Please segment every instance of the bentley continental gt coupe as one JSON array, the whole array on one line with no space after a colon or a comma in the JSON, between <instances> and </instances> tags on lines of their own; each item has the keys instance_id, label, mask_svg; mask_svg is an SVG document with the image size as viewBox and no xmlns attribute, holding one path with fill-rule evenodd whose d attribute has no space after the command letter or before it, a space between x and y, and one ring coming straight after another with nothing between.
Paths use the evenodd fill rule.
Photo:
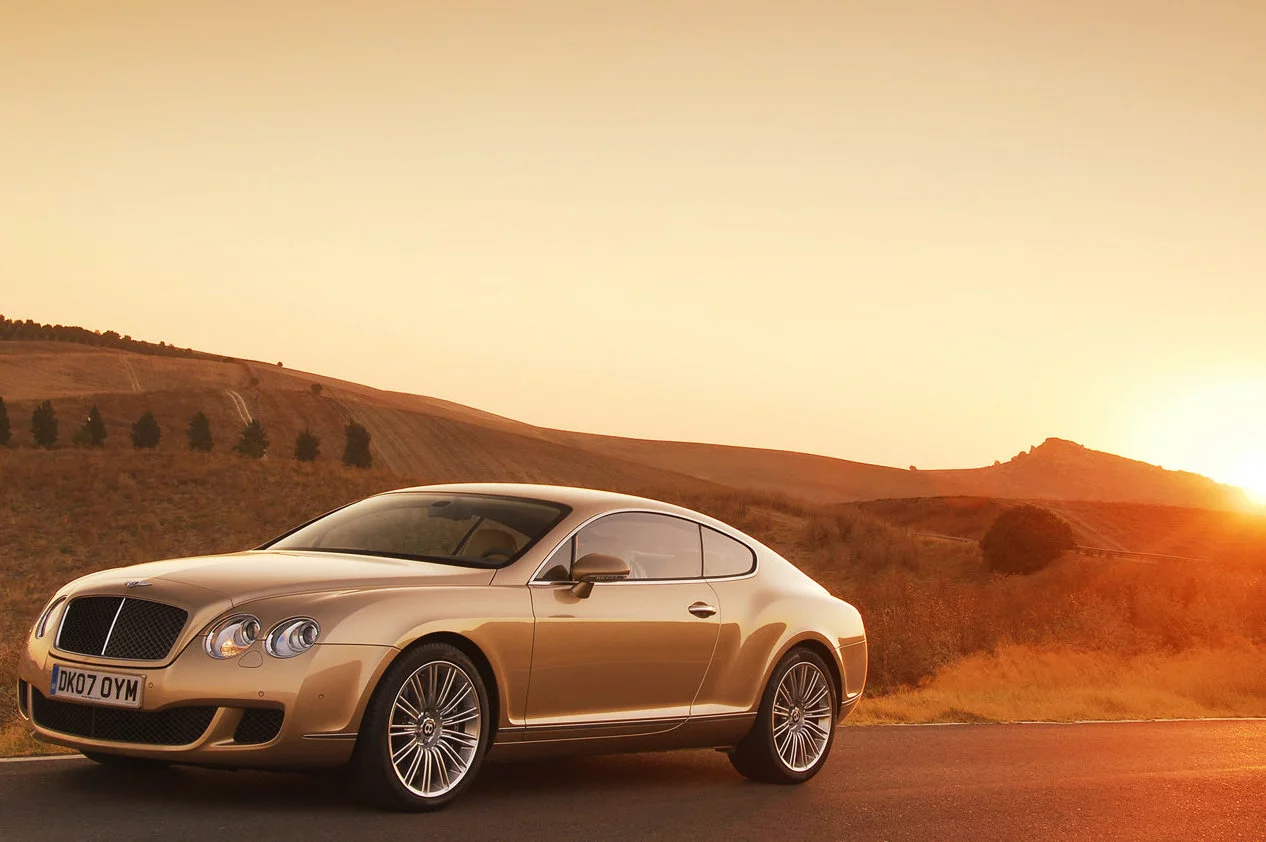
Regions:
<instances>
[{"instance_id":1,"label":"bentley continental gt coupe","mask_svg":"<svg viewBox=\"0 0 1266 842\"><path fill-rule=\"evenodd\" d=\"M76 749L99 763L138 766L178 763L220 767L301 769L345 765L367 796L385 807L420 811L442 807L469 786L485 760L547 755L714 747L727 753L738 772L757 781L792 784L814 777L829 756L837 724L861 697L867 669L867 642L859 611L829 593L768 547L715 518L655 500L584 489L506 484L422 486L379 494L321 516L250 552L152 562L89 574L60 588L37 617L18 665L18 707L38 739Z\"/></svg>"}]
</instances>

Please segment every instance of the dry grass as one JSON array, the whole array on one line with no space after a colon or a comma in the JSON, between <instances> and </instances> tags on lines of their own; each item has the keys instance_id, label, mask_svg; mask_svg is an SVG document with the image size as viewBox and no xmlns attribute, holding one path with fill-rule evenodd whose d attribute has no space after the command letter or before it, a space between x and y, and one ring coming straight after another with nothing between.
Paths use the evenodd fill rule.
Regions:
<instances>
[{"instance_id":1,"label":"dry grass","mask_svg":"<svg viewBox=\"0 0 1266 842\"><path fill-rule=\"evenodd\" d=\"M1076 542L1086 546L1214 560L1225 563L1266 566L1266 511L1228 511L1130 503L1040 500L1030 502L1053 511L1072 525ZM979 540L1002 511L1026 501L973 497L941 497L931 498L875 500L849 505L889 524L910 530L956 536Z\"/></svg>"},{"instance_id":2,"label":"dry grass","mask_svg":"<svg viewBox=\"0 0 1266 842\"><path fill-rule=\"evenodd\" d=\"M865 698L850 722L857 724L925 722L1001 722L1031 720L1055 721L1247 716L1266 715L1266 648L1245 642L1220 648L1196 648L1173 653L1153 652L1131 656L1114 653L1081 651L1065 647L1005 646L996 651L964 657L943 669L922 686Z\"/></svg>"},{"instance_id":3,"label":"dry grass","mask_svg":"<svg viewBox=\"0 0 1266 842\"><path fill-rule=\"evenodd\" d=\"M191 454L173 446L150 452L114 447L103 451L0 449L0 632L0 686L11 687L18 647L47 596L67 580L94 570L166 557L238 550L255 545L312 516L377 491L407 484L470 477L598 485L678 502L733 523L787 556L837 594L859 606L867 622L871 651L870 693L857 721L978 717L990 719L1147 716L1266 713L1266 693L1244 676L1266 676L1259 656L1266 644L1266 568L1211 565L1141 565L1072 556L1031 577L996 578L985 572L976 546L916 538L861 511L820 507L791 497L680 483L673 475L654 472L605 473L603 483L584 483L584 470L562 458L462 467L463 456L453 456L422 477L405 478L383 469L357 472L327 461L308 465L277 457L259 462L221 453ZM9 705L0 706L0 754L43 750L23 737Z\"/></svg>"}]
</instances>

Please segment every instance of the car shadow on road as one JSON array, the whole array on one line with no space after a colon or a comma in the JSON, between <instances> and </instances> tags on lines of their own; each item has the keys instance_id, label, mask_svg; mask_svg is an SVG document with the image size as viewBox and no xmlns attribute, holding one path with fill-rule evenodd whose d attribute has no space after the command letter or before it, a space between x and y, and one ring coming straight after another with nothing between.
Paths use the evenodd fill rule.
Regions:
<instances>
[{"instance_id":1,"label":"car shadow on road","mask_svg":"<svg viewBox=\"0 0 1266 842\"><path fill-rule=\"evenodd\" d=\"M80 806L90 802L141 805L149 803L220 806L230 802L238 809L269 811L275 810L340 811L363 809L350 770L340 769L309 773L242 770L238 771L176 766L158 769L120 769L84 762L57 770L57 782ZM749 785L718 752L693 751L673 753L587 757L486 764L460 804L529 798L539 804L556 801L561 805L589 795L636 791L645 794L675 791L687 785L697 794L710 789L732 793L734 788Z\"/></svg>"}]
</instances>

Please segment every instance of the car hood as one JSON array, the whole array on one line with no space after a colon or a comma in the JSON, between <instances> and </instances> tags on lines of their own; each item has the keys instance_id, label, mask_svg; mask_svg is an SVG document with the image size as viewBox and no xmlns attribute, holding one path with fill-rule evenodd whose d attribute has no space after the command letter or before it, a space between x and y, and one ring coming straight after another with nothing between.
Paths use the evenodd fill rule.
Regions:
<instances>
[{"instance_id":1,"label":"car hood","mask_svg":"<svg viewBox=\"0 0 1266 842\"><path fill-rule=\"evenodd\" d=\"M490 584L495 571L427 562L336 553L295 551L252 551L226 555L192 557L145 563L107 571L114 579L122 576L133 581L180 583L211 591L227 598L235 605L256 599L305 592L428 585L467 585Z\"/></svg>"}]
</instances>

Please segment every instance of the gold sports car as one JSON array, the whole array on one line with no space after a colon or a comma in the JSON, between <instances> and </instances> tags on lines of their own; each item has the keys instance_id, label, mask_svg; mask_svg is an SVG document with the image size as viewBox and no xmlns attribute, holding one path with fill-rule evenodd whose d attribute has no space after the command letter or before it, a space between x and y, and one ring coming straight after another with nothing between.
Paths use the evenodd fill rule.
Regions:
<instances>
[{"instance_id":1,"label":"gold sports car","mask_svg":"<svg viewBox=\"0 0 1266 842\"><path fill-rule=\"evenodd\" d=\"M89 574L60 589L37 618L19 662L18 707L39 739L74 748L100 763L126 765L177 763L244 768L311 768L346 764L366 795L386 807L423 810L441 807L469 786L484 760L559 754L713 747L727 752L738 772L760 781L799 784L818 772L829 755L837 723L859 702L867 670L867 645L861 616L767 547L722 522L679 506L615 493L547 486L485 484L428 486L379 494L317 518L251 552L148 563Z\"/></svg>"}]
</instances>

